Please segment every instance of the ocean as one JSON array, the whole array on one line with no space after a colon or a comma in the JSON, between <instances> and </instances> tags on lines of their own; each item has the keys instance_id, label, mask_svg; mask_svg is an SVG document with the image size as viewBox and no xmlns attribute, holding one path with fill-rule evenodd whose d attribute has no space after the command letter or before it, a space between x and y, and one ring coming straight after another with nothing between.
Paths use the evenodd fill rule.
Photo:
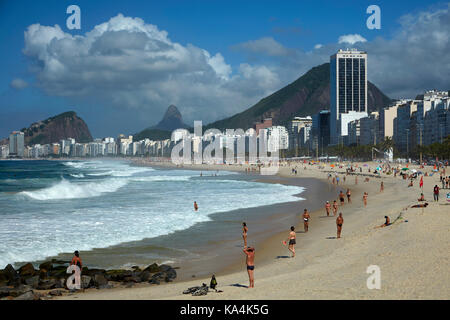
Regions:
<instances>
[{"instance_id":1,"label":"ocean","mask_svg":"<svg viewBox=\"0 0 450 320\"><path fill-rule=\"evenodd\" d=\"M301 200L297 195L303 192L304 187L258 182L238 173L222 171L204 171L201 177L199 171L166 169L136 166L128 161L108 160L65 161L27 160L0 161L0 269L10 263L18 265L24 262L42 261L46 258L79 250L83 252L119 247L122 255L127 257L115 263L105 263L103 258L96 261L96 266L127 266L126 259L132 264L153 259L163 259L167 253L158 246L151 247L148 243L158 243L158 239L179 233L176 242L193 242L196 236L195 232L183 233L199 224L211 221L212 217L246 208L251 208ZM144 243L148 242L143 250L143 246L136 246L134 251L130 243ZM193 209L194 200L200 205L198 212Z\"/></svg>"}]
</instances>

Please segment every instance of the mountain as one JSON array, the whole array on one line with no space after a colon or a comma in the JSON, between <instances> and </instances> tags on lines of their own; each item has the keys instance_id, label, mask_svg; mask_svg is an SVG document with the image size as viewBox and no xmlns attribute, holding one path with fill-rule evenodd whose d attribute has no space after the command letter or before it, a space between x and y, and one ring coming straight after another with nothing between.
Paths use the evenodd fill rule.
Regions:
<instances>
[{"instance_id":1,"label":"mountain","mask_svg":"<svg viewBox=\"0 0 450 320\"><path fill-rule=\"evenodd\" d=\"M171 136L171 132L176 129L183 128L189 128L183 121L182 116L176 106L170 105L166 111L161 121L156 125L145 129L138 133L133 136L133 140L138 141L147 138L154 140L160 140L169 139Z\"/></svg>"},{"instance_id":2,"label":"mountain","mask_svg":"<svg viewBox=\"0 0 450 320\"><path fill-rule=\"evenodd\" d=\"M156 129L168 131L172 131L176 129L183 128L188 128L188 127L183 121L181 113L179 111L176 106L172 105L170 105L166 111L166 112L163 118L156 126L150 128L152 129Z\"/></svg>"},{"instance_id":3,"label":"mountain","mask_svg":"<svg viewBox=\"0 0 450 320\"><path fill-rule=\"evenodd\" d=\"M87 125L75 112L69 111L47 119L32 124L27 128L22 128L20 131L24 132L25 145L42 144L46 144L58 142L62 139L73 138L78 142L85 143L93 140Z\"/></svg>"},{"instance_id":4,"label":"mountain","mask_svg":"<svg viewBox=\"0 0 450 320\"><path fill-rule=\"evenodd\" d=\"M206 126L205 130L211 128L216 128L220 130L228 128L232 129L241 128L245 130L253 126L254 122L258 122L265 118L273 118L273 125L282 125L286 126L293 117L312 115L319 112L320 110L329 109L330 103L330 66L328 62L319 66L314 67L302 76L290 84L261 100L253 106L242 112L228 118L214 122ZM376 111L385 107L392 101L385 95L373 84L368 81L368 100L369 112Z\"/></svg>"}]
</instances>

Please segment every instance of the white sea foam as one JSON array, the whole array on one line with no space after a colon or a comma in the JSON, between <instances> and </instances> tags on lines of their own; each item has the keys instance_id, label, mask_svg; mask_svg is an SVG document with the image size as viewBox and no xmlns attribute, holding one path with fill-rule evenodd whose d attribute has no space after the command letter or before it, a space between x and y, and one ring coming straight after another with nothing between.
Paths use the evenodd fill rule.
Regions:
<instances>
[{"instance_id":1,"label":"white sea foam","mask_svg":"<svg viewBox=\"0 0 450 320\"><path fill-rule=\"evenodd\" d=\"M185 170L154 170L150 168L133 167L126 163L98 162L73 162L84 167L69 172L74 175L115 171L122 176L111 175L60 181L43 189L19 192L23 197L0 197L10 209L0 216L0 268L8 263L39 260L63 252L71 252L75 249L84 251L96 248L103 248L121 243L166 235L212 219L212 215L241 208L248 208L290 201L301 200L293 195L304 191L301 187L233 180L225 176L233 173L222 172L216 177L199 178L200 172ZM201 208L196 213L193 209L195 199ZM78 202L72 199L83 199Z\"/></svg>"},{"instance_id":2,"label":"white sea foam","mask_svg":"<svg viewBox=\"0 0 450 320\"><path fill-rule=\"evenodd\" d=\"M104 193L114 192L127 184L128 180L114 180L112 179L100 182L81 183L83 184L72 183L64 179L51 187L35 191L24 191L19 193L36 200L48 200L71 199L86 198L99 196Z\"/></svg>"},{"instance_id":3,"label":"white sea foam","mask_svg":"<svg viewBox=\"0 0 450 320\"><path fill-rule=\"evenodd\" d=\"M78 178L84 178L85 177L84 174L80 173L81 174L69 174L73 177Z\"/></svg>"}]
</instances>

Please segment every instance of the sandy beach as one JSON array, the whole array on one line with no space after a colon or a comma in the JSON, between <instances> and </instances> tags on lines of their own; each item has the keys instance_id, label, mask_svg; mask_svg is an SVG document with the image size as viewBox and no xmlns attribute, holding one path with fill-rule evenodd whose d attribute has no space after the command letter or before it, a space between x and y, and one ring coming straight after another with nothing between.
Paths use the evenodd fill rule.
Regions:
<instances>
[{"instance_id":1,"label":"sandy beach","mask_svg":"<svg viewBox=\"0 0 450 320\"><path fill-rule=\"evenodd\" d=\"M211 292L204 296L196 297L182 294L183 290L204 283L209 284L210 276L192 279L176 280L172 283L157 286L144 285L131 288L118 288L103 290L89 289L79 293L63 296L56 299L115 299L119 300L134 299L243 299L280 299L284 300L309 299L450 299L449 224L450 204L444 197L449 190L441 190L439 202L434 202L432 191L434 185L441 187L438 172L431 176L424 176L424 194L429 206L425 208L412 208L421 192L417 178L413 187L408 187L408 180L381 173L381 178L371 177L369 182L364 182L364 177L360 176L356 185L354 175L346 175L346 181L342 184L346 168L331 168L328 164L321 170L318 165L297 164L297 176L291 173L292 167L282 166L274 179L314 178L326 182L331 192L335 189L335 197L329 201L337 200L338 190L350 188L352 192L352 202L339 207L338 212L343 212L344 222L341 240L336 238L336 217L326 217L324 204L317 204L323 208L312 212L309 233L303 233L303 223L298 219L296 227L297 235L296 258L289 258L289 252L282 242L287 236L290 225L286 225L286 231L276 233L257 244L255 258L255 288L247 289L248 277L245 268L245 256L241 251L241 258L229 262L229 266L215 276L221 293ZM381 288L369 290L366 283L369 275L366 271L370 265L377 265L381 272ZM184 169L245 171L245 166L201 165L184 166ZM338 171L341 181L339 186L332 185L327 176L330 171ZM383 223L385 215L389 216L393 224L384 228L374 228ZM376 163L367 163L368 167L361 165L364 174L368 174L367 168L376 168ZM364 207L362 197L364 192L368 193L368 205ZM433 167L426 167L421 171L430 173ZM169 163L156 163L160 166L174 166ZM380 182L384 181L384 191L380 192ZM156 165L151 163L140 163L144 165ZM410 165L410 169L418 167Z\"/></svg>"}]
</instances>

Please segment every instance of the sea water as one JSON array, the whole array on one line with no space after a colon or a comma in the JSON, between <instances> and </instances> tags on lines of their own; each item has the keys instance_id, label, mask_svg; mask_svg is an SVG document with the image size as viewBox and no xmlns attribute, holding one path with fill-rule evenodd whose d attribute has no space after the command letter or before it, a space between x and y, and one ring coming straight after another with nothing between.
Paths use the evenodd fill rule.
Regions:
<instances>
[{"instance_id":1,"label":"sea water","mask_svg":"<svg viewBox=\"0 0 450 320\"><path fill-rule=\"evenodd\" d=\"M16 161L0 161L0 269L8 264L40 260L66 252L72 252L76 249L84 251L96 248L104 248L126 242L158 237L189 228L198 223L211 220L211 215L243 208L249 208L300 200L295 196L303 191L303 187L266 183L237 179L239 175L233 172L213 171L204 172L200 177L200 171L164 169L136 166L127 161L92 160L88 161L48 161L44 160ZM198 212L193 209L194 200L200 205Z\"/></svg>"}]
</instances>

